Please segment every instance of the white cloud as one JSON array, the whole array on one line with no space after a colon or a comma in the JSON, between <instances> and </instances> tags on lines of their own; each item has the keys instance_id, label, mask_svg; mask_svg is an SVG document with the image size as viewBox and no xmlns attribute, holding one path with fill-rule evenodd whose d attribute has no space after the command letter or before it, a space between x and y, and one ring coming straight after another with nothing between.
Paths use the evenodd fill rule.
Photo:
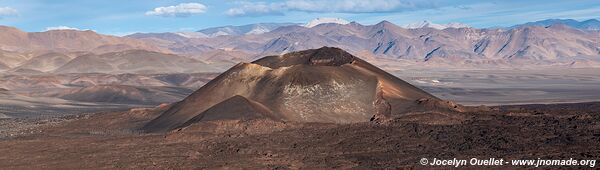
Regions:
<instances>
[{"instance_id":1,"label":"white cloud","mask_svg":"<svg viewBox=\"0 0 600 170\"><path fill-rule=\"evenodd\" d=\"M55 27L46 27L46 31L57 30L73 30L82 31L82 29L72 27L64 26L57 26Z\"/></svg>"},{"instance_id":2,"label":"white cloud","mask_svg":"<svg viewBox=\"0 0 600 170\"><path fill-rule=\"evenodd\" d=\"M7 16L13 16L18 14L18 11L17 10L10 7L0 7L0 17Z\"/></svg>"},{"instance_id":3,"label":"white cloud","mask_svg":"<svg viewBox=\"0 0 600 170\"><path fill-rule=\"evenodd\" d=\"M147 15L157 16L170 17L187 17L196 14L205 13L207 8L204 4L196 3L182 3L174 6L160 7L158 7L145 13Z\"/></svg>"},{"instance_id":4,"label":"white cloud","mask_svg":"<svg viewBox=\"0 0 600 170\"><path fill-rule=\"evenodd\" d=\"M273 3L269 4L262 2L251 3L249 2L241 2L239 7L235 8L231 8L225 13L230 16L247 16L252 15L256 16L265 15L278 15L282 14L281 10L285 9L285 8L284 4L280 3Z\"/></svg>"},{"instance_id":5,"label":"white cloud","mask_svg":"<svg viewBox=\"0 0 600 170\"><path fill-rule=\"evenodd\" d=\"M347 13L362 13L385 12L393 12L423 8L431 8L435 7L434 2L428 1L404 0L328 0L289 0L282 2L269 3L261 2L252 2L254 3L247 2L241 3L238 7L229 9L226 13L231 16L263 15L281 14L286 11L320 12Z\"/></svg>"}]
</instances>

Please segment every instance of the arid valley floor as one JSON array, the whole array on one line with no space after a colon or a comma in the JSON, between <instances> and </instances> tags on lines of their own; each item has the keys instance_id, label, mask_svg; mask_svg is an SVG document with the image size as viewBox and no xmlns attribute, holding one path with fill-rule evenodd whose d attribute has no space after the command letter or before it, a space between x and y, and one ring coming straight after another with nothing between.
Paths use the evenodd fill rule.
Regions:
<instances>
[{"instance_id":1,"label":"arid valley floor","mask_svg":"<svg viewBox=\"0 0 600 170\"><path fill-rule=\"evenodd\" d=\"M0 154L0 166L13 169L48 168L70 169L93 168L119 169L126 168L154 169L177 168L191 169L236 168L260 169L299 168L309 169L352 168L394 168L403 167L424 168L417 162L422 158L440 158L501 157L507 159L568 158L591 159L600 154L600 103L572 103L600 101L600 73L593 69L572 69L568 71L536 70L388 70L396 75L441 98L468 105L491 105L490 111L482 112L447 114L426 114L404 115L382 122L371 122L340 125L324 123L285 123L269 121L245 121L233 120L198 124L179 132L151 134L142 133L138 129L159 114L149 109L128 109L132 107L153 108L157 105L125 106L116 107L116 111L93 114L101 109L92 109L86 114L77 113L78 109L52 113L48 116L37 116L29 112L44 112L46 108L28 110L29 117L18 117L19 113L7 114L18 118L0 119ZM557 103L568 102L574 104L518 105L524 103ZM215 75L207 74L209 79Z\"/></svg>"}]
</instances>

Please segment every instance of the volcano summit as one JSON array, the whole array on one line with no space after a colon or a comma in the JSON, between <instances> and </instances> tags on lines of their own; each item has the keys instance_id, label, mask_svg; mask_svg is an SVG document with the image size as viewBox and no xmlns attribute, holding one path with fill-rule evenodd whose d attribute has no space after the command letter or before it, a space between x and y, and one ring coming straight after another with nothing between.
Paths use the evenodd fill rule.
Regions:
<instances>
[{"instance_id":1,"label":"volcano summit","mask_svg":"<svg viewBox=\"0 0 600 170\"><path fill-rule=\"evenodd\" d=\"M266 118L279 121L343 123L363 122L431 107L423 103L444 103L440 99L338 48L322 47L322 48L289 53L284 55L264 57L251 63L242 63L238 64L214 79L183 100L173 105L159 116L144 126L143 130L149 132L164 132L184 127L199 121L226 119L245 119ZM452 105L447 108L454 109L459 106Z\"/></svg>"}]
</instances>

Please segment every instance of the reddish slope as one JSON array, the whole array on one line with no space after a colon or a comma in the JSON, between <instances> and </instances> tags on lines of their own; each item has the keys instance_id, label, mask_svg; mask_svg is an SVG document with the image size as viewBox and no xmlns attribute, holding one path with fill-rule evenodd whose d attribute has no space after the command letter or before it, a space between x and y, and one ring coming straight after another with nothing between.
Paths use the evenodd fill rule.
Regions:
<instances>
[{"instance_id":1,"label":"reddish slope","mask_svg":"<svg viewBox=\"0 0 600 170\"><path fill-rule=\"evenodd\" d=\"M324 47L319 49L291 53L281 56L269 56L250 63L240 63L219 76L182 101L178 103L145 126L144 130L151 132L162 132L171 130L182 125L195 117L202 116L206 110L227 99L239 95L261 104L273 111L274 115L284 121L347 123L368 121L377 114L387 115L406 112L409 107L416 106L416 100L423 98L439 99L337 48Z\"/></svg>"},{"instance_id":2,"label":"reddish slope","mask_svg":"<svg viewBox=\"0 0 600 170\"><path fill-rule=\"evenodd\" d=\"M150 51L165 52L169 52L169 50L163 49L157 46L137 39L98 34L92 31L64 30L54 30L42 32L25 32L13 27L0 26L0 49L11 51L17 51L22 52L26 51L30 52L35 51L53 51L57 52L74 51L89 51L102 53L127 50L132 49L142 49Z\"/></svg>"}]
</instances>

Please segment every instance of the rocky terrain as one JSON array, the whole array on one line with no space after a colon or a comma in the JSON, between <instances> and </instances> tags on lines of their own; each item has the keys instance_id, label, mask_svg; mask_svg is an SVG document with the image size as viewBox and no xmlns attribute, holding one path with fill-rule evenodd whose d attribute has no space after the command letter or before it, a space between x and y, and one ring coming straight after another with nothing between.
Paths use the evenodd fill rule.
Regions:
<instances>
[{"instance_id":1,"label":"rocky terrain","mask_svg":"<svg viewBox=\"0 0 600 170\"><path fill-rule=\"evenodd\" d=\"M38 79L52 78L54 84L39 84L57 86L71 86L78 83L86 86L67 94L64 98L75 97L79 100L98 99L115 100L118 104L135 99L147 101L156 95L145 94L149 89L123 85L101 85L108 82L119 83L149 83L190 86L204 85L181 101L170 104L147 105L132 109L123 107L92 114L75 114L45 118L14 117L6 114L0 120L0 145L5 146L0 149L0 166L13 169L79 169L83 168L132 169L170 169L174 168L199 169L266 169L399 168L431 168L418 163L423 158L439 158L446 159L479 157L483 159L494 157L509 159L593 159L599 154L600 134L600 103L551 104L484 106L464 106L435 96L339 48L325 47L317 49L295 52L283 55L265 57L250 63L241 63L216 77L212 74L152 74L148 75L74 74L32 77ZM12 99L25 98L18 102L26 102L28 97L18 97L19 85L1 89L1 95L13 95ZM15 80L30 78L7 76ZM96 96L100 90L106 96ZM50 95L36 91L37 95Z\"/></svg>"},{"instance_id":2,"label":"rocky terrain","mask_svg":"<svg viewBox=\"0 0 600 170\"><path fill-rule=\"evenodd\" d=\"M600 102L600 33L596 28L597 21L548 20L501 28L474 28L459 23L435 24L427 21L401 26L385 21L372 25L364 25L339 19L318 19L307 24L289 23L269 23L211 28L193 32L139 33L121 37L98 34L93 31L67 30L54 30L43 32L25 32L13 27L0 26L0 146L0 167L11 169L248 169L301 169L430 168L418 164L421 158L441 158L500 157L508 159L594 159L599 155L600 133L599 117Z\"/></svg>"},{"instance_id":3,"label":"rocky terrain","mask_svg":"<svg viewBox=\"0 0 600 170\"><path fill-rule=\"evenodd\" d=\"M249 62L267 55L277 55L293 51L319 48L323 46L338 47L356 56L360 56L372 63L400 63L417 68L502 69L535 69L549 67L578 68L595 68L599 67L600 43L600 32L596 29L598 20L577 21L573 20L547 20L523 24L505 28L475 28L457 23L445 24L434 24L427 21L406 26L399 26L385 20L373 25L367 25L335 19L322 18L303 25L291 23L263 23L240 26L229 26L204 29L196 32L137 33L123 37L98 34L92 31L66 30L55 30L43 32L25 32L13 27L0 26L0 72L40 74L56 71L61 73L94 72L106 73L121 72L141 72L149 70L129 70L133 66L114 66L118 63L132 60L141 61L138 56L152 56L151 63L140 63L140 65L159 67L166 70L152 70L160 73L222 71L240 62ZM87 71L72 65L85 65L88 61L96 63ZM179 58L171 62L168 58ZM187 66L179 62L189 62ZM175 68L188 68L181 71Z\"/></svg>"},{"instance_id":4,"label":"rocky terrain","mask_svg":"<svg viewBox=\"0 0 600 170\"><path fill-rule=\"evenodd\" d=\"M267 55L276 55L294 51L318 48L322 46L329 46L338 47L358 56L372 56L376 59L387 59L391 61L409 63L423 67L427 66L453 68L511 68L528 69L546 66L577 67L598 67L600 34L597 30L586 27L576 27L598 20L593 20L577 23L556 21L546 25L528 24L507 28L496 28L482 29L463 26L456 24L448 26L434 26L430 23L421 24L417 26L401 27L387 21L383 21L373 25L364 25L354 22L336 22L331 23L325 22L309 27L296 25L282 26L269 32L247 35L233 35L203 38L188 38L181 36L156 36L139 34L128 36L152 43L160 42L163 47L179 53L203 59L213 57L205 52L226 50L232 53L244 53L255 58Z\"/></svg>"},{"instance_id":5,"label":"rocky terrain","mask_svg":"<svg viewBox=\"0 0 600 170\"><path fill-rule=\"evenodd\" d=\"M126 112L103 113L87 116L65 118L59 123L30 122L30 128L20 132L8 131L10 135L0 139L1 150L0 166L13 169L45 168L74 169L86 168L167 169L175 168L198 169L275 169L390 168L437 168L419 165L420 158L467 159L473 157L483 158L498 157L506 159L569 159L597 159L600 149L599 103L504 106L491 108L490 112L442 114L429 113L404 115L385 122L368 122L347 124L315 123L284 123L265 120L244 121L238 120L224 120L199 123L177 132L152 134L141 133L137 130L161 112L137 109ZM0 119L1 134L6 133L7 123ZM501 166L496 168L534 168L530 167ZM556 168L548 165L541 168ZM590 168L581 166L568 168ZM471 166L467 168L481 168ZM449 167L436 167L444 169Z\"/></svg>"}]
</instances>

